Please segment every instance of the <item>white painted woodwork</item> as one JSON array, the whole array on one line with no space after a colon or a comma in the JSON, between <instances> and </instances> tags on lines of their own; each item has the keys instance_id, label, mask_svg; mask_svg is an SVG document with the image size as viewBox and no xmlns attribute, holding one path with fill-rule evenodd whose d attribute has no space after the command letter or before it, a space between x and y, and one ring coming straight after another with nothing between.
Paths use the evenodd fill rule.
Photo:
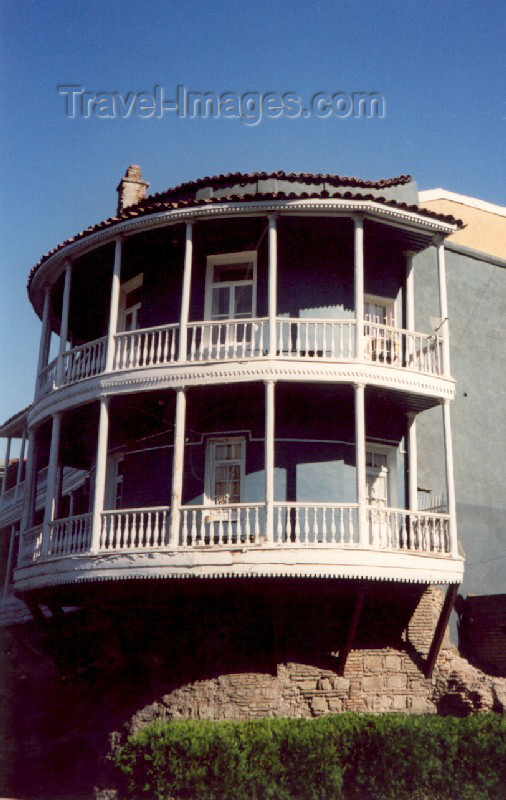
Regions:
<instances>
[{"instance_id":1,"label":"white painted woodwork","mask_svg":"<svg viewBox=\"0 0 506 800\"><path fill-rule=\"evenodd\" d=\"M364 349L363 331L364 315L364 223L362 217L354 217L354 298L356 329L356 345L355 350L357 360L362 360Z\"/></svg>"},{"instance_id":2,"label":"white painted woodwork","mask_svg":"<svg viewBox=\"0 0 506 800\"><path fill-rule=\"evenodd\" d=\"M358 534L360 546L366 546L366 443L365 420L365 388L364 384L355 384L354 390L355 400L355 438L356 460L356 488L358 508Z\"/></svg>"},{"instance_id":3,"label":"white painted woodwork","mask_svg":"<svg viewBox=\"0 0 506 800\"><path fill-rule=\"evenodd\" d=\"M4 603L9 592L11 581L12 560L13 556L14 544L16 533L16 526L12 524L10 533L8 553L5 576L3 594L3 601Z\"/></svg>"},{"instance_id":4,"label":"white painted woodwork","mask_svg":"<svg viewBox=\"0 0 506 800\"><path fill-rule=\"evenodd\" d=\"M100 374L105 370L106 366L107 337L102 337L84 345L73 348L67 351L63 355L63 367L62 374L59 385L68 385L87 378Z\"/></svg>"},{"instance_id":5,"label":"white painted woodwork","mask_svg":"<svg viewBox=\"0 0 506 800\"><path fill-rule=\"evenodd\" d=\"M44 291L44 295L42 319L42 325L39 348L36 385L35 390L35 399L37 399L39 392L39 379L48 362L50 338L51 334L50 325L50 302L51 292L50 287L46 287Z\"/></svg>"},{"instance_id":6,"label":"white painted woodwork","mask_svg":"<svg viewBox=\"0 0 506 800\"><path fill-rule=\"evenodd\" d=\"M183 388L177 389L176 399L173 463L171 505L170 536L170 545L175 546L179 543L180 520L180 510L182 498L184 459L185 430L186 418L186 390Z\"/></svg>"},{"instance_id":7,"label":"white painted woodwork","mask_svg":"<svg viewBox=\"0 0 506 800\"><path fill-rule=\"evenodd\" d=\"M438 272L439 294L441 326L438 332L442 339L442 373L445 377L450 375L450 353L449 330L449 324L447 294L446 282L445 255L444 241L440 240L437 245L437 258Z\"/></svg>"},{"instance_id":8,"label":"white painted woodwork","mask_svg":"<svg viewBox=\"0 0 506 800\"><path fill-rule=\"evenodd\" d=\"M21 532L20 537L20 544L18 554L18 567L24 565L34 563L41 559L41 554L43 527L42 524L40 524Z\"/></svg>"},{"instance_id":9,"label":"white painted woodwork","mask_svg":"<svg viewBox=\"0 0 506 800\"><path fill-rule=\"evenodd\" d=\"M47 476L47 482L46 499L44 512L43 531L43 537L41 550L42 558L48 555L49 547L50 527L53 517L57 492L57 480L61 423L61 414L54 414L52 420L52 427L50 449Z\"/></svg>"},{"instance_id":10,"label":"white painted woodwork","mask_svg":"<svg viewBox=\"0 0 506 800\"><path fill-rule=\"evenodd\" d=\"M456 524L456 503L454 481L454 473L453 452L451 426L450 404L445 400L442 404L443 430L445 461L446 483L447 496L450 525L450 535L451 543L450 552L453 557L458 557L458 546Z\"/></svg>"},{"instance_id":11,"label":"white painted woodwork","mask_svg":"<svg viewBox=\"0 0 506 800\"><path fill-rule=\"evenodd\" d=\"M100 544L101 516L104 506L106 483L106 474L109 420L109 398L103 395L100 399L97 449L93 509L92 529L91 548L92 552L98 552Z\"/></svg>"},{"instance_id":12,"label":"white painted woodwork","mask_svg":"<svg viewBox=\"0 0 506 800\"><path fill-rule=\"evenodd\" d=\"M414 282L413 253L409 252L405 254L406 262L406 280L405 278L406 296L405 306L406 312L406 327L409 332L415 332L415 297Z\"/></svg>"},{"instance_id":13,"label":"white painted woodwork","mask_svg":"<svg viewBox=\"0 0 506 800\"><path fill-rule=\"evenodd\" d=\"M192 363L210 361L222 361L260 357L266 355L268 346L267 333L267 318L250 319L225 321L210 321L191 323L187 326L188 344L187 361Z\"/></svg>"},{"instance_id":14,"label":"white painted woodwork","mask_svg":"<svg viewBox=\"0 0 506 800\"><path fill-rule=\"evenodd\" d=\"M50 530L50 538L48 552L48 557L55 558L72 554L78 554L91 551L91 533L93 516L91 512L62 519L55 520L51 523Z\"/></svg>"},{"instance_id":15,"label":"white painted woodwork","mask_svg":"<svg viewBox=\"0 0 506 800\"><path fill-rule=\"evenodd\" d=\"M22 482L22 478L23 468L27 438L27 432L26 428L24 428L21 442L19 458L16 477L16 481L13 500L14 504L17 503L20 490L20 486Z\"/></svg>"},{"instance_id":16,"label":"white painted woodwork","mask_svg":"<svg viewBox=\"0 0 506 800\"><path fill-rule=\"evenodd\" d=\"M266 515L265 528L264 534L268 542L272 542L274 533L274 474L275 456L274 452L275 442L274 438L275 424L275 385L273 381L265 381L265 468L264 472L265 478Z\"/></svg>"},{"instance_id":17,"label":"white painted woodwork","mask_svg":"<svg viewBox=\"0 0 506 800\"><path fill-rule=\"evenodd\" d=\"M355 333L356 325L355 320L309 319L311 318L295 319L283 318L277 318L277 351L280 357L312 359L320 359L340 361L345 360L355 360Z\"/></svg>"},{"instance_id":18,"label":"white painted woodwork","mask_svg":"<svg viewBox=\"0 0 506 800\"><path fill-rule=\"evenodd\" d=\"M277 221L275 216L272 215L268 217L268 305L269 327L269 356L274 357L276 353L276 328L277 306L277 272L278 268L277 249Z\"/></svg>"},{"instance_id":19,"label":"white painted woodwork","mask_svg":"<svg viewBox=\"0 0 506 800\"><path fill-rule=\"evenodd\" d=\"M105 371L110 372L113 366L115 345L115 336L118 326L121 279L122 255L122 238L118 236L115 240L115 249L109 308L109 318L106 353L106 364Z\"/></svg>"},{"instance_id":20,"label":"white painted woodwork","mask_svg":"<svg viewBox=\"0 0 506 800\"><path fill-rule=\"evenodd\" d=\"M56 385L60 386L62 382L63 368L63 356L67 346L70 299L72 276L72 262L68 261L66 265L63 296L61 322L59 336L59 352L57 361L56 376Z\"/></svg>"},{"instance_id":21,"label":"white painted woodwork","mask_svg":"<svg viewBox=\"0 0 506 800\"><path fill-rule=\"evenodd\" d=\"M117 333L115 337L115 351L113 365L113 370L117 371L143 368L155 366L163 366L173 364L177 358L177 343L179 328L178 324L172 324L144 329Z\"/></svg>"},{"instance_id":22,"label":"white painted woodwork","mask_svg":"<svg viewBox=\"0 0 506 800\"><path fill-rule=\"evenodd\" d=\"M336 545L340 547L353 546L358 546L358 504L308 503L301 503L275 502L274 541L276 545L288 545L321 546Z\"/></svg>"},{"instance_id":23,"label":"white painted woodwork","mask_svg":"<svg viewBox=\"0 0 506 800\"><path fill-rule=\"evenodd\" d=\"M408 411L407 416L407 436L408 458L408 501L410 510L415 511L418 509L418 465L417 448L416 425L416 414Z\"/></svg>"},{"instance_id":24,"label":"white painted woodwork","mask_svg":"<svg viewBox=\"0 0 506 800\"><path fill-rule=\"evenodd\" d=\"M7 437L4 464L4 470L2 479L1 490L1 497L5 494L7 482L8 473L10 457L11 443L11 437Z\"/></svg>"},{"instance_id":25,"label":"white painted woodwork","mask_svg":"<svg viewBox=\"0 0 506 800\"><path fill-rule=\"evenodd\" d=\"M186 234L182 292L179 338L179 361L186 361L187 353L187 329L189 314L192 269L193 253L193 222L187 222L186 227Z\"/></svg>"}]
</instances>

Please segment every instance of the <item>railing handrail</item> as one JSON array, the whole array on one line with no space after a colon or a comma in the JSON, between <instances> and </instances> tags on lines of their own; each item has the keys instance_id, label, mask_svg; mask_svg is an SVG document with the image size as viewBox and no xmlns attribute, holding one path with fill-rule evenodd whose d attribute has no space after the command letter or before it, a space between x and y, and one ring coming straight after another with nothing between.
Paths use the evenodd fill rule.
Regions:
<instances>
[{"instance_id":1,"label":"railing handrail","mask_svg":"<svg viewBox=\"0 0 506 800\"><path fill-rule=\"evenodd\" d=\"M71 516L59 518L52 520L51 526L59 524L66 524L77 520L81 520L86 518L90 518L93 516L92 512L87 512Z\"/></svg>"},{"instance_id":2,"label":"railing handrail","mask_svg":"<svg viewBox=\"0 0 506 800\"><path fill-rule=\"evenodd\" d=\"M223 504L198 504L200 505L189 504L180 506L180 510L195 510L216 511L220 511L230 509L235 510L243 508L253 508L255 507L262 508L266 506L265 501L254 501L252 502L231 503Z\"/></svg>"},{"instance_id":3,"label":"railing handrail","mask_svg":"<svg viewBox=\"0 0 506 800\"><path fill-rule=\"evenodd\" d=\"M235 325L256 323L268 321L268 317L249 317L245 318L234 318L218 320L189 321L187 327L189 328L197 326L202 327L208 327L220 325Z\"/></svg>"},{"instance_id":4,"label":"railing handrail","mask_svg":"<svg viewBox=\"0 0 506 800\"><path fill-rule=\"evenodd\" d=\"M425 333L413 330L410 330L377 322L369 321L364 321L364 327L370 327L408 336L416 337L433 340L434 342L438 341L443 342L443 337L439 336L435 333Z\"/></svg>"},{"instance_id":5,"label":"railing handrail","mask_svg":"<svg viewBox=\"0 0 506 800\"><path fill-rule=\"evenodd\" d=\"M274 507L305 508L305 507L328 508L358 508L359 504L356 502L326 502L310 501L306 502L302 501L274 501Z\"/></svg>"},{"instance_id":6,"label":"railing handrail","mask_svg":"<svg viewBox=\"0 0 506 800\"><path fill-rule=\"evenodd\" d=\"M327 324L331 323L340 324L347 324L356 325L356 318L320 318L298 317L287 317L279 316L275 318L277 322L294 323L323 323Z\"/></svg>"},{"instance_id":7,"label":"railing handrail","mask_svg":"<svg viewBox=\"0 0 506 800\"><path fill-rule=\"evenodd\" d=\"M119 331L115 333L115 337L119 338L122 337L132 336L138 334L143 334L153 332L179 328L179 323L169 323L145 328L137 328L132 330L126 331Z\"/></svg>"},{"instance_id":8,"label":"railing handrail","mask_svg":"<svg viewBox=\"0 0 506 800\"><path fill-rule=\"evenodd\" d=\"M70 349L63 352L63 358L73 355L78 352L84 350L93 346L97 344L106 343L107 339L107 336L103 336L98 338L74 347Z\"/></svg>"},{"instance_id":9,"label":"railing handrail","mask_svg":"<svg viewBox=\"0 0 506 800\"><path fill-rule=\"evenodd\" d=\"M136 507L132 508L120 509L105 509L101 512L103 515L110 514L117 514L115 515L134 513L140 513L160 511L170 511L171 506L151 506L149 507Z\"/></svg>"},{"instance_id":10,"label":"railing handrail","mask_svg":"<svg viewBox=\"0 0 506 800\"><path fill-rule=\"evenodd\" d=\"M416 510L386 506L374 506L367 503L366 507L368 511L370 510L380 512L385 512L402 514L407 515L425 516L449 519L451 515L447 512L433 512L429 510Z\"/></svg>"}]
</instances>

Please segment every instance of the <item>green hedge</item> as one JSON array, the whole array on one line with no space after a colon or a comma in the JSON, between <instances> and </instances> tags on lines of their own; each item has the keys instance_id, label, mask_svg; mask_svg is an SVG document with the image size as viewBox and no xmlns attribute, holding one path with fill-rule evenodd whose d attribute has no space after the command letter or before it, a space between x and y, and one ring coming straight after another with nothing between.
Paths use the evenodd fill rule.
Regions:
<instances>
[{"instance_id":1,"label":"green hedge","mask_svg":"<svg viewBox=\"0 0 506 800\"><path fill-rule=\"evenodd\" d=\"M312 720L290 719L267 719L242 723L185 720L153 723L128 740L115 754L115 762L122 774L124 795L129 798L159 800L413 800L498 800L506 797L506 719L494 714L481 714L463 718L422 716L341 714Z\"/></svg>"}]
</instances>

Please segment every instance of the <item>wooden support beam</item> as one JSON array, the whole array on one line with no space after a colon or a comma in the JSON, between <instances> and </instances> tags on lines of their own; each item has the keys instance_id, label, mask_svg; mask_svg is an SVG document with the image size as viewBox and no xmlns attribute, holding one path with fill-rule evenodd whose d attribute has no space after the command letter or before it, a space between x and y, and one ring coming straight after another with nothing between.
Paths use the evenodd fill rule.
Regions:
<instances>
[{"instance_id":1,"label":"wooden support beam","mask_svg":"<svg viewBox=\"0 0 506 800\"><path fill-rule=\"evenodd\" d=\"M446 628L448 624L451 612L454 606L460 584L451 584L448 588L435 631L425 666L425 674L427 678L431 678L439 652Z\"/></svg>"},{"instance_id":2,"label":"wooden support beam","mask_svg":"<svg viewBox=\"0 0 506 800\"><path fill-rule=\"evenodd\" d=\"M356 597L355 604L346 639L341 649L340 647L337 669L337 675L343 676L348 656L354 642L355 635L363 605L366 591L365 586L360 585Z\"/></svg>"}]
</instances>

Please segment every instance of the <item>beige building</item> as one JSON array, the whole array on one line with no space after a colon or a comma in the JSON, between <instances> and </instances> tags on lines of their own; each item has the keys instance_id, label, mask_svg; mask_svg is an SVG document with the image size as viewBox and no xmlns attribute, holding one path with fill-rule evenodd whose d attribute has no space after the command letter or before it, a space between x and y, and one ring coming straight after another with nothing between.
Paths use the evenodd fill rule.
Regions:
<instances>
[{"instance_id":1,"label":"beige building","mask_svg":"<svg viewBox=\"0 0 506 800\"><path fill-rule=\"evenodd\" d=\"M451 214L463 221L466 227L453 233L448 239L448 244L452 243L486 253L501 259L506 259L506 208L501 206L438 188L419 192L419 205L431 211L443 214Z\"/></svg>"}]
</instances>

